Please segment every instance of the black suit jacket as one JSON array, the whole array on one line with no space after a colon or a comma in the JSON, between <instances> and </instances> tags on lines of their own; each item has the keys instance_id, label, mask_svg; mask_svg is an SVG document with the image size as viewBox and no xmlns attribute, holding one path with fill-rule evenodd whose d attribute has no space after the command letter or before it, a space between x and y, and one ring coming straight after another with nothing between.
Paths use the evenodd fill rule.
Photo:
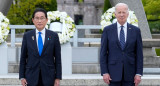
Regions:
<instances>
[{"instance_id":1,"label":"black suit jacket","mask_svg":"<svg viewBox=\"0 0 160 86\"><path fill-rule=\"evenodd\" d=\"M19 71L19 78L26 78L26 79L28 83L29 84L34 86L35 85L38 83L39 73L41 69L41 71L42 79L43 83L47 86L53 85L55 79L62 79L62 75L61 60L61 49L58 34L54 32L46 29L45 38L45 40L42 53L41 56L39 56L36 39L36 30L32 30L25 33L23 37L23 40L21 50L20 68Z\"/></svg>"}]
</instances>

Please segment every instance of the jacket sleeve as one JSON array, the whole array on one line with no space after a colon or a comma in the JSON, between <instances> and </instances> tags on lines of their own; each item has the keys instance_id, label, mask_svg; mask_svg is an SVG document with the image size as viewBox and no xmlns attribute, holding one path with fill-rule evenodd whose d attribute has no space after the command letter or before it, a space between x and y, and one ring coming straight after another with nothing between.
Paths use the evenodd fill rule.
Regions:
<instances>
[{"instance_id":1,"label":"jacket sleeve","mask_svg":"<svg viewBox=\"0 0 160 86\"><path fill-rule=\"evenodd\" d=\"M22 43L21 52L20 64L19 71L19 79L24 78L25 78L25 73L26 61L28 56L27 52L28 53L27 49L27 45L26 34L24 34Z\"/></svg>"},{"instance_id":2,"label":"jacket sleeve","mask_svg":"<svg viewBox=\"0 0 160 86\"><path fill-rule=\"evenodd\" d=\"M143 48L142 41L141 32L139 28L137 31L137 38L136 51L136 74L144 75L143 74Z\"/></svg>"},{"instance_id":3,"label":"jacket sleeve","mask_svg":"<svg viewBox=\"0 0 160 86\"><path fill-rule=\"evenodd\" d=\"M55 72L56 76L56 79L62 79L62 72L61 59L61 48L59 38L57 32L56 35L56 40L54 52L55 62L55 68L56 74Z\"/></svg>"},{"instance_id":4,"label":"jacket sleeve","mask_svg":"<svg viewBox=\"0 0 160 86\"><path fill-rule=\"evenodd\" d=\"M104 30L102 34L101 40L101 44L100 57L100 64L101 74L103 77L103 74L108 73L107 58L108 60L107 50L108 52L107 48L108 48L107 44L108 46L107 32L106 28L104 28Z\"/></svg>"}]
</instances>

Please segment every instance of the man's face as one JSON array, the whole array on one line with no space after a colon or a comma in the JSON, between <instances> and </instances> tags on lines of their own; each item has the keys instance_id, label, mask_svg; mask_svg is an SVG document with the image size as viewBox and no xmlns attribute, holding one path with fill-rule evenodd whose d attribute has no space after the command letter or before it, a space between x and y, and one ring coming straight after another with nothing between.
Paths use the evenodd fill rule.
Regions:
<instances>
[{"instance_id":1,"label":"man's face","mask_svg":"<svg viewBox=\"0 0 160 86\"><path fill-rule=\"evenodd\" d=\"M44 13L42 12L36 12L34 18L32 18L32 20L35 26L39 31L43 30L45 26L47 23L48 19L46 18Z\"/></svg>"},{"instance_id":2,"label":"man's face","mask_svg":"<svg viewBox=\"0 0 160 86\"><path fill-rule=\"evenodd\" d=\"M122 25L126 22L129 14L128 11L127 7L123 5L119 6L116 8L115 15L117 19L118 22Z\"/></svg>"}]
</instances>

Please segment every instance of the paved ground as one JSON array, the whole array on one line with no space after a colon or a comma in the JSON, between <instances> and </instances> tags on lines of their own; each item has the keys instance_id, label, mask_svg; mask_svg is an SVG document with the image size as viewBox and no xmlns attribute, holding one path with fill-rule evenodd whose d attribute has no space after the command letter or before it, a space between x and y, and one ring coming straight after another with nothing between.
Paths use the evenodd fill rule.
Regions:
<instances>
[{"instance_id":1,"label":"paved ground","mask_svg":"<svg viewBox=\"0 0 160 86\"><path fill-rule=\"evenodd\" d=\"M61 82L61 86L106 86L106 85L103 81L101 76L99 75L101 74L73 74L71 75L63 75L63 80ZM18 78L18 73L9 73L11 74L4 75L0 75L0 86L20 86L20 82ZM142 81L140 86L160 86L160 75L146 75L142 76Z\"/></svg>"}]
</instances>

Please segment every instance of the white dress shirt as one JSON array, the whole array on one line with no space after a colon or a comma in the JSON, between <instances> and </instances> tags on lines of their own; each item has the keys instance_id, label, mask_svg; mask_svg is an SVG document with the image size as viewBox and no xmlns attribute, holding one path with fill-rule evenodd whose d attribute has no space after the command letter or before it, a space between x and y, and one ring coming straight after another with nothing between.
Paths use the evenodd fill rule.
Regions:
<instances>
[{"instance_id":1,"label":"white dress shirt","mask_svg":"<svg viewBox=\"0 0 160 86\"><path fill-rule=\"evenodd\" d=\"M41 32L42 42L43 40L43 45L44 47L45 37L45 30L46 32L45 27L42 31L38 31L36 28L36 35L37 47L38 47L38 39L39 33L37 32ZM38 50L39 50L40 49L38 49Z\"/></svg>"},{"instance_id":2,"label":"white dress shirt","mask_svg":"<svg viewBox=\"0 0 160 86\"><path fill-rule=\"evenodd\" d=\"M125 37L125 41L126 43L127 35L127 23L128 22L124 23L123 28ZM121 26L117 21L117 26L118 30L117 28L118 36L119 42L120 40L120 36Z\"/></svg>"}]
</instances>

